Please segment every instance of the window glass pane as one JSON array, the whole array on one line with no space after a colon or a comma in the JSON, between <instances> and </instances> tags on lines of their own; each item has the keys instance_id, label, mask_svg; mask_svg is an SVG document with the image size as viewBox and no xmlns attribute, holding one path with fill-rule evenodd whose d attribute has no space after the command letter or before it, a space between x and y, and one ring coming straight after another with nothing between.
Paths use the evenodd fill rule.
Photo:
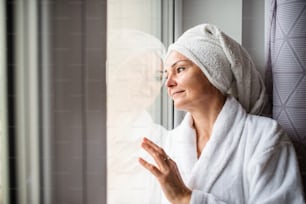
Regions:
<instances>
[{"instance_id":1,"label":"window glass pane","mask_svg":"<svg viewBox=\"0 0 306 204\"><path fill-rule=\"evenodd\" d=\"M158 144L162 144L162 136L167 131L161 124L161 107L162 99L161 94L163 62L162 60L165 53L165 48L161 41L162 31L162 1L150 0L110 0L108 3L108 22L107 33L108 37L107 58L107 135L108 191L108 203L160 203L160 193L159 186L155 178L137 162L139 156L147 158L152 162L148 155L141 149L140 144L143 137L149 137Z\"/></svg>"}]
</instances>

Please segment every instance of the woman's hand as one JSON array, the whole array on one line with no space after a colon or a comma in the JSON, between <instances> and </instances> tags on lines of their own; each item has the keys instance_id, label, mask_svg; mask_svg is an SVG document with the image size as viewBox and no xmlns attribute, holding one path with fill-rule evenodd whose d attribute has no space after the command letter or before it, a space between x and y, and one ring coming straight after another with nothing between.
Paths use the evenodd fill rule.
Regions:
<instances>
[{"instance_id":1,"label":"woman's hand","mask_svg":"<svg viewBox=\"0 0 306 204\"><path fill-rule=\"evenodd\" d=\"M161 148L148 139L144 138L141 144L142 148L148 152L154 159L157 165L158 166L154 166L141 158L139 158L139 163L152 173L158 180L161 186L164 193L169 201L174 204L178 204L189 203L191 196L191 190L187 188L182 179L176 164L171 158L169 158L162 148Z\"/></svg>"}]
</instances>

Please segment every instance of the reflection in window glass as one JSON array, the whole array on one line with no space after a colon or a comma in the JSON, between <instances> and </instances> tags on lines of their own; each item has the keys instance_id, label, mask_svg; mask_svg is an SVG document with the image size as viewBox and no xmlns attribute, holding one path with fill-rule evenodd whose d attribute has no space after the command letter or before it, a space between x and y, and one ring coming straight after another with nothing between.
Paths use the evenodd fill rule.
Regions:
<instances>
[{"instance_id":1,"label":"reflection in window glass","mask_svg":"<svg viewBox=\"0 0 306 204\"><path fill-rule=\"evenodd\" d=\"M108 2L108 18L107 81L107 134L108 188L108 203L160 203L160 188L155 178L138 163L138 157L143 157L149 161L153 162L151 158L140 148L140 144L143 137L148 137L160 145L162 142L162 135L166 134L166 129L160 125L160 95L162 83L163 57L165 53L165 48L159 38L161 27L161 21L159 20L161 15L161 2L154 0L137 0L132 1L116 0L112 0Z\"/></svg>"}]
</instances>

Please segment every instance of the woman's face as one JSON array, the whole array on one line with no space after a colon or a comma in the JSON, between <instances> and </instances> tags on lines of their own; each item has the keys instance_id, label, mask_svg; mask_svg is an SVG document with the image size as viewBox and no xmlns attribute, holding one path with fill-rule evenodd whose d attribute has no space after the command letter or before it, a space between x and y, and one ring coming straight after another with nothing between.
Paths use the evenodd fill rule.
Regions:
<instances>
[{"instance_id":1,"label":"woman's face","mask_svg":"<svg viewBox=\"0 0 306 204\"><path fill-rule=\"evenodd\" d=\"M166 84L168 91L168 95L173 99L175 107L178 109L183 110L190 112L195 109L199 106L203 107L203 105L207 104L211 98L211 97L215 95L218 91L208 80L203 73L199 67L186 57L178 52L172 51L167 58L165 64L165 72L167 79Z\"/></svg>"}]
</instances>

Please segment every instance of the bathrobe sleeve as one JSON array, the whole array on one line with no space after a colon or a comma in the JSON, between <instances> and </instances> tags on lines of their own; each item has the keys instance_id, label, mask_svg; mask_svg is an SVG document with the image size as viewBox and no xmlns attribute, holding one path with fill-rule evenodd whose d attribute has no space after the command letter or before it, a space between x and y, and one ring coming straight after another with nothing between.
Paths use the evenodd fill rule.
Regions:
<instances>
[{"instance_id":1,"label":"bathrobe sleeve","mask_svg":"<svg viewBox=\"0 0 306 204\"><path fill-rule=\"evenodd\" d=\"M255 128L259 131L254 130L253 135L254 139L248 141L253 144L253 148L248 148L246 152L247 154L251 155L248 160L246 173L247 187L246 192L248 192L247 203L253 204L254 203L276 203L283 204L290 203L301 204L305 203L303 197L301 179L295 152L293 145L285 132L276 121L268 120L261 120L263 123L258 124L263 128ZM249 147L252 145L246 145Z\"/></svg>"},{"instance_id":2,"label":"bathrobe sleeve","mask_svg":"<svg viewBox=\"0 0 306 204\"><path fill-rule=\"evenodd\" d=\"M284 131L275 123L272 124L268 122L270 124L265 124L266 128L263 128L263 124L260 124L261 128L257 128L260 132L255 130L247 137L252 138L247 140L245 154L243 184L244 182L244 193L241 195L247 204L266 204L270 203L285 204L304 204L305 202L303 196L302 187L298 165L294 148L291 142ZM193 204L224 204L229 202L226 200L222 200L222 198L211 193L204 192L199 190L193 190L190 203Z\"/></svg>"},{"instance_id":3,"label":"bathrobe sleeve","mask_svg":"<svg viewBox=\"0 0 306 204\"><path fill-rule=\"evenodd\" d=\"M303 198L302 186L300 178L300 175L294 149L292 144L288 141L281 141L277 146L273 146L266 149L263 153L258 155L253 159L252 159L248 168L247 178L249 185L249 196L248 203L275 203L284 204L288 203L300 204L304 204L305 202Z\"/></svg>"},{"instance_id":4,"label":"bathrobe sleeve","mask_svg":"<svg viewBox=\"0 0 306 204\"><path fill-rule=\"evenodd\" d=\"M295 153L291 145L285 144L281 144L281 145L272 149L268 150L249 166L248 179L249 185L247 190L249 194L247 204L254 204L272 203L287 204L292 203L297 204L304 204L305 202L302 197L301 186L299 178L299 174L295 157L293 156ZM223 201L212 194L207 193L197 190L193 190L190 204L225 204L228 202Z\"/></svg>"}]
</instances>

